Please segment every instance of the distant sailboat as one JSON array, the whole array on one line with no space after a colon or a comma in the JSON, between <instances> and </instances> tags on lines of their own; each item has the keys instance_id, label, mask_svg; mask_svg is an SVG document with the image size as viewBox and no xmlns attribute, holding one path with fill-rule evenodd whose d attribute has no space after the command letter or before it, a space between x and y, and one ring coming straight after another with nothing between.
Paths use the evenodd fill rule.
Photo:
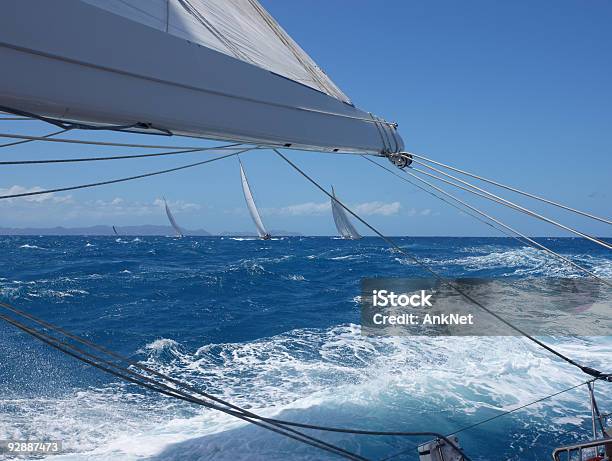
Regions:
<instances>
[{"instance_id":1,"label":"distant sailboat","mask_svg":"<svg viewBox=\"0 0 612 461\"><path fill-rule=\"evenodd\" d=\"M177 237L184 237L183 231L182 230L178 225L174 217L171 212L166 200L165 197L163 199L165 207L166 214L170 223L174 230Z\"/></svg>"},{"instance_id":2,"label":"distant sailboat","mask_svg":"<svg viewBox=\"0 0 612 461\"><path fill-rule=\"evenodd\" d=\"M334 198L331 199L331 204L332 212L335 224L338 232L341 237L345 239L349 239L354 240L362 238L350 221L345 211L339 203L335 200L336 196L332 185L332 194Z\"/></svg>"},{"instance_id":3,"label":"distant sailboat","mask_svg":"<svg viewBox=\"0 0 612 461\"><path fill-rule=\"evenodd\" d=\"M118 235L118 233L115 226L113 224L112 228L115 235Z\"/></svg>"},{"instance_id":4,"label":"distant sailboat","mask_svg":"<svg viewBox=\"0 0 612 461\"><path fill-rule=\"evenodd\" d=\"M257 209L249 184L241 162L239 160L240 168L241 178L243 190L248 209L256 227L259 237L265 240L271 239L271 236L266 229L263 223L260 215Z\"/></svg>"}]
</instances>

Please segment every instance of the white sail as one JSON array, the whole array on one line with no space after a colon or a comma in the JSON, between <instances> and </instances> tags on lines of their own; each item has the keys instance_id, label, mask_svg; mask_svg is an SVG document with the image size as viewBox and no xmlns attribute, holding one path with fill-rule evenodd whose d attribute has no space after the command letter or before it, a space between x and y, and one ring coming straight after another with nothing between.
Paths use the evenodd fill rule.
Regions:
<instances>
[{"instance_id":1,"label":"white sail","mask_svg":"<svg viewBox=\"0 0 612 461\"><path fill-rule=\"evenodd\" d=\"M338 232L340 236L346 239L360 239L361 235L357 231L350 221L343 207L335 200L336 196L332 186L332 194L334 198L331 199L331 204L332 212L335 224Z\"/></svg>"},{"instance_id":2,"label":"white sail","mask_svg":"<svg viewBox=\"0 0 612 461\"><path fill-rule=\"evenodd\" d=\"M0 106L58 119L97 125L136 126L143 130L163 130L174 134L330 152L385 153L402 151L404 146L395 126L353 106L350 101L315 63L284 31L256 0L5 0L0 18Z\"/></svg>"},{"instance_id":3,"label":"white sail","mask_svg":"<svg viewBox=\"0 0 612 461\"><path fill-rule=\"evenodd\" d=\"M256 227L259 237L263 238L265 237L269 237L269 234L266 229L263 223L260 215L257 208L245 173L241 162L239 162L240 166L240 170L242 186L245 199L250 214Z\"/></svg>"},{"instance_id":4,"label":"white sail","mask_svg":"<svg viewBox=\"0 0 612 461\"><path fill-rule=\"evenodd\" d=\"M350 103L349 99L316 64L308 55L282 28L268 12L255 0L81 0L87 3L181 38L200 44L232 57L268 70L318 90L345 102Z\"/></svg>"},{"instance_id":5,"label":"white sail","mask_svg":"<svg viewBox=\"0 0 612 461\"><path fill-rule=\"evenodd\" d=\"M172 214L165 198L163 198L164 203L165 207L165 211L169 221L175 232L177 237L183 237L184 235L182 230L178 225L173 215Z\"/></svg>"}]
</instances>

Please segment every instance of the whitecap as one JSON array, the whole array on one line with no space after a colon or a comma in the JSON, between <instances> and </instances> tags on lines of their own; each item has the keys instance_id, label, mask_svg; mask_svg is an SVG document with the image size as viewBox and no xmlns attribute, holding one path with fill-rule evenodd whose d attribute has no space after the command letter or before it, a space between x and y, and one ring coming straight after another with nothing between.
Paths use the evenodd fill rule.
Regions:
<instances>
[{"instance_id":1,"label":"whitecap","mask_svg":"<svg viewBox=\"0 0 612 461\"><path fill-rule=\"evenodd\" d=\"M47 248L40 247L36 245L24 244L20 246L19 247L19 248L28 249L41 249L43 250Z\"/></svg>"}]
</instances>

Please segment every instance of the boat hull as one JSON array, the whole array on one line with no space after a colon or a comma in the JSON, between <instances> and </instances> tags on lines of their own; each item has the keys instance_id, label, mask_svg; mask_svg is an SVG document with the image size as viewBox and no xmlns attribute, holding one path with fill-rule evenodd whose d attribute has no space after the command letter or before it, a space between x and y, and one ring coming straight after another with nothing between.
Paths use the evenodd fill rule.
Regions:
<instances>
[{"instance_id":1,"label":"boat hull","mask_svg":"<svg viewBox=\"0 0 612 461\"><path fill-rule=\"evenodd\" d=\"M202 46L135 22L77 0L56 0L52 2L29 0L10 0L4 6L0 21L0 105L45 116L100 124L125 125L144 123L182 135L302 148L309 150L377 153L403 151L403 141L393 126L383 122L374 122L371 115L323 93L263 69Z\"/></svg>"}]
</instances>

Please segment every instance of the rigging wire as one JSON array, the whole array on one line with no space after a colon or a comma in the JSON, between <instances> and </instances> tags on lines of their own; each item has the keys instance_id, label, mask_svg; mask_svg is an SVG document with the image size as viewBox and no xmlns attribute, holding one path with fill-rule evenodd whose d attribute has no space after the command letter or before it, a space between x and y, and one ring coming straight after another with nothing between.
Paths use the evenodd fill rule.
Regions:
<instances>
[{"instance_id":1,"label":"rigging wire","mask_svg":"<svg viewBox=\"0 0 612 461\"><path fill-rule=\"evenodd\" d=\"M6 137L16 139L22 139L21 141L17 141L3 144L0 144L0 148L8 147L13 146L19 145L35 141L51 141L50 137L70 131L67 129L63 129L43 136L36 137L19 135L11 136L0 136L1 137Z\"/></svg>"},{"instance_id":2,"label":"rigging wire","mask_svg":"<svg viewBox=\"0 0 612 461\"><path fill-rule=\"evenodd\" d=\"M608 286L612 286L612 284L594 273L563 256L557 253L515 229L509 226L488 214L471 205L448 192L428 182L405 170L402 170L416 179L450 198L455 201L472 210L482 216L494 222L513 233L523 238L527 242L522 242L533 248L539 249L548 253L566 263L593 277ZM378 163L370 159L366 158L370 162L391 173L414 186L420 187L407 178L396 175L393 171Z\"/></svg>"},{"instance_id":3,"label":"rigging wire","mask_svg":"<svg viewBox=\"0 0 612 461\"><path fill-rule=\"evenodd\" d=\"M157 127L150 123L137 122L126 125L95 125L73 121L65 121L60 119L44 116L14 108L4 106L0 106L0 110L4 112L37 120L53 125L66 130L79 129L97 131L125 131L133 129L154 130L163 135L168 136L173 136L172 132L166 129Z\"/></svg>"},{"instance_id":4,"label":"rigging wire","mask_svg":"<svg viewBox=\"0 0 612 461\"><path fill-rule=\"evenodd\" d=\"M68 191L88 188L111 184L119 183L173 172L190 168L223 159L253 150L255 148L246 148L242 150L211 159L168 169L151 172L133 176L110 180L73 186L29 192L0 196L0 200L5 199L10 199L35 195L39 195L51 193Z\"/></svg>"},{"instance_id":5,"label":"rigging wire","mask_svg":"<svg viewBox=\"0 0 612 461\"><path fill-rule=\"evenodd\" d=\"M159 149L198 149L203 146L184 146L162 145L140 144L97 141L92 141L76 139L60 138L51 139L47 136L53 136L54 134L45 136L38 136L22 135L10 133L0 133L0 138L4 138L19 139L31 141L40 141L62 143L80 144L89 145L112 147L142 148ZM55 134L58 134L69 130L64 130Z\"/></svg>"},{"instance_id":6,"label":"rigging wire","mask_svg":"<svg viewBox=\"0 0 612 461\"><path fill-rule=\"evenodd\" d=\"M220 150L238 150L244 146L245 144L237 143L213 147L204 147L197 149L192 149L154 153L131 155L124 155L104 157L86 157L80 158L58 159L32 160L8 161L0 161L0 165L20 165L60 163L67 163L112 160L167 156L207 151Z\"/></svg>"},{"instance_id":7,"label":"rigging wire","mask_svg":"<svg viewBox=\"0 0 612 461\"><path fill-rule=\"evenodd\" d=\"M475 214L470 212L469 209L464 209L450 201L449 201L433 192L411 181L405 177L400 175L393 170L365 156L363 158L376 165L400 179L406 182L428 194L442 201L455 208L461 212L470 216L486 225L515 240L523 245L527 243L520 238L504 230L481 218Z\"/></svg>"},{"instance_id":8,"label":"rigging wire","mask_svg":"<svg viewBox=\"0 0 612 461\"><path fill-rule=\"evenodd\" d=\"M596 238L546 217L487 191L459 178L417 160L412 161L461 183L469 187L461 189L474 193L477 191L481 192L478 195L534 217L554 225L582 237L587 239L608 249L612 249L612 246ZM415 171L428 175L438 180L443 180L436 176L414 168L410 168ZM448 181L444 181L450 184L459 187L458 185Z\"/></svg>"},{"instance_id":9,"label":"rigging wire","mask_svg":"<svg viewBox=\"0 0 612 461\"><path fill-rule=\"evenodd\" d=\"M594 273L569 259L555 252L542 244L491 216L472 206L446 191L419 177L408 171L402 170L407 174L413 177L417 180L424 183L445 195L465 205L479 214L487 217L510 231L515 233L531 243L531 246L535 246L585 273L605 284L612 287L612 283L600 277Z\"/></svg>"},{"instance_id":10,"label":"rigging wire","mask_svg":"<svg viewBox=\"0 0 612 461\"><path fill-rule=\"evenodd\" d=\"M386 236L350 209L339 200L327 191L317 182L279 151L277 149L273 149L279 156L300 174L331 199L336 201L340 205L349 213L386 242L397 251L407 257L426 271L433 275L436 279L452 288L456 292L470 302L491 315L510 328L519 333L542 348L555 355L569 364L578 368L586 374L599 379L608 380L612 383L612 374L602 372L587 366L582 365L521 329L487 307L451 281L439 274L419 258L408 251L403 249L390 238Z\"/></svg>"},{"instance_id":11,"label":"rigging wire","mask_svg":"<svg viewBox=\"0 0 612 461\"><path fill-rule=\"evenodd\" d=\"M50 139L49 136L54 136L65 131L61 131L47 136L40 136L22 135L10 133L0 133L0 138L19 139L26 140L14 143L6 144L6 146L20 144L32 141L40 141L75 144L109 147L143 148L154 149L172 149L176 150L199 149L203 146L183 146L163 145L141 144L112 142L96 141L77 139L60 138ZM293 148L280 144L257 144L255 148L260 149L270 149L280 147L293 150L302 150ZM383 156L378 153L366 153L352 152L334 151L333 155L368 155L378 157ZM173 135L176 137L183 137L193 139L194 137L178 135ZM148 134L139 132L134 134ZM251 145L250 143L242 143L244 144ZM322 152L326 154L331 152Z\"/></svg>"},{"instance_id":12,"label":"rigging wire","mask_svg":"<svg viewBox=\"0 0 612 461\"><path fill-rule=\"evenodd\" d=\"M563 209L608 224L612 224L612 221L608 219L599 217L595 215L582 211L536 195L501 183L449 165L428 158L418 154L410 153L410 155L451 170L494 185L528 197Z\"/></svg>"},{"instance_id":13,"label":"rigging wire","mask_svg":"<svg viewBox=\"0 0 612 461\"><path fill-rule=\"evenodd\" d=\"M273 418L266 418L250 412L230 403L163 374L137 362L129 359L109 350L86 339L72 334L61 328L34 316L9 304L0 302L0 306L19 316L26 318L46 328L63 335L73 340L124 362L134 367L159 377L177 386L238 411L251 418L260 420L271 424L304 428L328 432L347 433L358 435L385 436L431 436L443 439L456 448L462 453L466 461L470 460L452 441L442 434L429 431L410 432L402 431L377 431L332 427L301 423ZM55 342L61 342L63 346L91 358L101 361L106 365L119 369L123 372L133 375L138 375L131 370L123 368L79 349L56 338L50 337ZM139 378L151 381L168 391L181 393L177 390L140 374ZM40 336L46 334L39 332L34 335L12 322L22 324L12 319L10 323L41 340ZM0 314L0 319L8 321L9 317ZM191 398L191 396L182 393L183 397Z\"/></svg>"}]
</instances>

